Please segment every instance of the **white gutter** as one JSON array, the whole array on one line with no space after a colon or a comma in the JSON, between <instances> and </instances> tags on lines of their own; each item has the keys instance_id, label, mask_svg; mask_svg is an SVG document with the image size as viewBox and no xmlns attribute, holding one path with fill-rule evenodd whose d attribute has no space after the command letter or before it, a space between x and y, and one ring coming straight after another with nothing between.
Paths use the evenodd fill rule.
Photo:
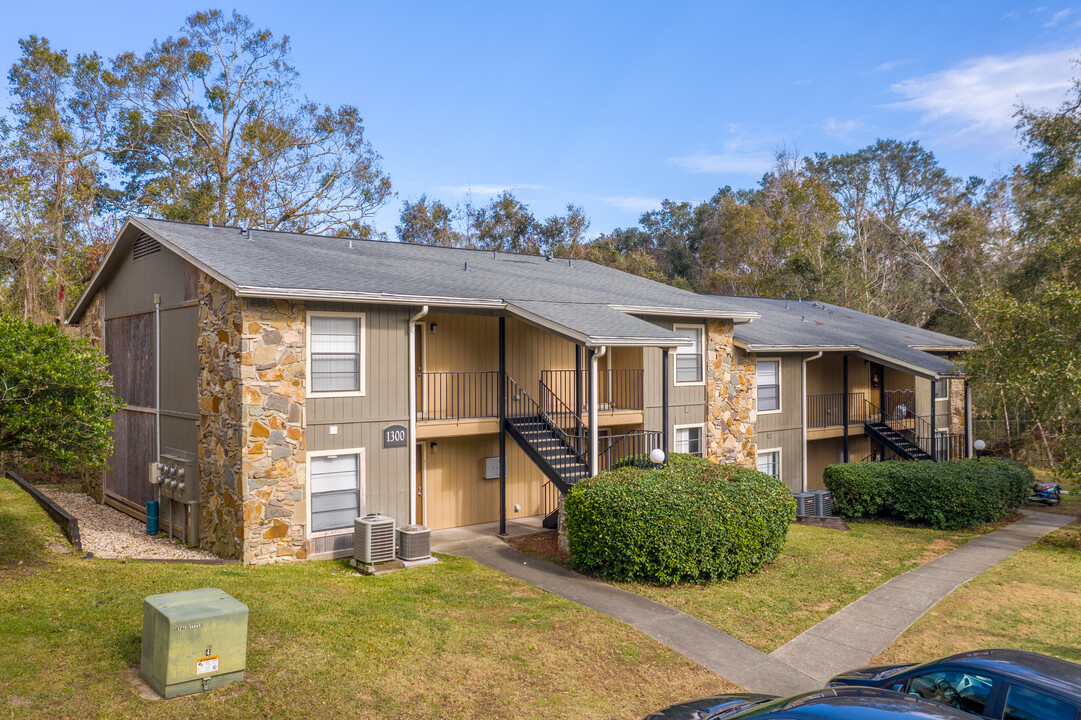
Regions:
<instances>
[{"instance_id":1,"label":"white gutter","mask_svg":"<svg viewBox=\"0 0 1081 720\"><path fill-rule=\"evenodd\" d=\"M417 383L415 374L416 364L416 341L415 334L416 322L428 315L429 305L424 305L419 312L410 317L408 331L408 350L410 361L408 372L409 430L410 446L409 466L410 472L409 487L413 489L416 485L417 468L416 463L416 428L417 424L416 399L416 387ZM411 491L410 496L409 510L410 524L417 524L416 500ZM426 488L421 487L421 495L424 512L426 520Z\"/></svg>"},{"instance_id":2,"label":"white gutter","mask_svg":"<svg viewBox=\"0 0 1081 720\"><path fill-rule=\"evenodd\" d=\"M637 306L614 304L609 306L616 310L632 314L660 316L695 316L735 320L740 319L749 321L762 317L759 313L751 311L741 311L735 312L716 309L683 308L651 306Z\"/></svg>"},{"instance_id":3,"label":"white gutter","mask_svg":"<svg viewBox=\"0 0 1081 720\"><path fill-rule=\"evenodd\" d=\"M598 399L598 385L597 381L598 365L598 360L606 354L607 346L601 346L598 351L592 355L589 369L590 378L589 422L590 442L589 455L590 477L597 475L599 466Z\"/></svg>"},{"instance_id":4,"label":"white gutter","mask_svg":"<svg viewBox=\"0 0 1081 720\"><path fill-rule=\"evenodd\" d=\"M161 457L161 323L161 294L154 294L155 314L155 414L156 454L154 463L160 463ZM155 485L157 493L159 519L160 519L161 487L160 482ZM173 533L172 520L172 511L170 511L170 537Z\"/></svg>"},{"instance_id":5,"label":"white gutter","mask_svg":"<svg viewBox=\"0 0 1081 720\"><path fill-rule=\"evenodd\" d=\"M823 352L819 351L815 355L803 358L802 363L801 401L802 407L801 433L802 449L801 457L802 459L802 476L801 484L802 492L807 492L807 450L808 446L807 433L807 362L822 358Z\"/></svg>"}]
</instances>

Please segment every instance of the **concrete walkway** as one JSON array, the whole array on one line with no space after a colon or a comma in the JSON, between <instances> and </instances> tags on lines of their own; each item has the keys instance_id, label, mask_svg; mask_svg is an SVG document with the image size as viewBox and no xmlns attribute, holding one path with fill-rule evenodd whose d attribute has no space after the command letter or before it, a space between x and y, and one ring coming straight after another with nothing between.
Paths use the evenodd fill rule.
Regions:
<instances>
[{"instance_id":1,"label":"concrete walkway","mask_svg":"<svg viewBox=\"0 0 1081 720\"><path fill-rule=\"evenodd\" d=\"M1014 554L1047 533L1074 521L1071 516L1026 511L1023 519L980 537L945 555L888 581L806 631L771 653L770 657L800 669L821 683L839 673L867 664L937 603L956 588Z\"/></svg>"},{"instance_id":2,"label":"concrete walkway","mask_svg":"<svg viewBox=\"0 0 1081 720\"><path fill-rule=\"evenodd\" d=\"M434 551L464 556L544 590L586 606L628 624L715 673L753 692L788 695L821 687L826 679L840 672L866 664L949 592L1051 531L1072 521L1073 517L1028 511L1024 519L981 537L933 561L893 579L808 630L768 655L682 612L596 580L590 579L518 552L495 537L495 523L432 533L432 546ZM515 537L540 530L539 518L508 522L508 534Z\"/></svg>"}]
</instances>

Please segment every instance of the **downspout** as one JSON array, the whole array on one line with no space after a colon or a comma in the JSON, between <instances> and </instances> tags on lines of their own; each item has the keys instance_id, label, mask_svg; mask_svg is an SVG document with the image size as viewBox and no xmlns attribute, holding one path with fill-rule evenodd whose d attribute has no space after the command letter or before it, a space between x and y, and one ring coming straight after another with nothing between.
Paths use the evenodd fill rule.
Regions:
<instances>
[{"instance_id":1,"label":"downspout","mask_svg":"<svg viewBox=\"0 0 1081 720\"><path fill-rule=\"evenodd\" d=\"M410 451L409 462L410 475L408 483L410 488L415 488L417 475L416 450L417 448L416 437L417 414L416 409L416 387L417 383L416 374L416 341L415 334L416 322L428 315L429 305L424 305L419 312L410 317L408 338L410 365L408 371L410 379L408 385ZM410 491L409 515L411 524L417 524L416 497ZM422 501L426 509L426 496L422 496Z\"/></svg>"},{"instance_id":2,"label":"downspout","mask_svg":"<svg viewBox=\"0 0 1081 720\"><path fill-rule=\"evenodd\" d=\"M819 351L814 356L806 357L802 360L801 393L801 434L802 450L801 454L802 464L802 473L801 492L807 492L807 446L808 448L807 432L807 362L822 358L823 352Z\"/></svg>"},{"instance_id":3,"label":"downspout","mask_svg":"<svg viewBox=\"0 0 1081 720\"><path fill-rule=\"evenodd\" d=\"M161 307L161 294L154 294L155 316L155 427L156 449L155 464L161 461L161 371L160 367L161 353ZM161 494L161 486L160 481L156 486L157 499L160 518ZM173 516L171 503L169 516L170 524L169 530L171 538L173 534Z\"/></svg>"},{"instance_id":4,"label":"downspout","mask_svg":"<svg viewBox=\"0 0 1081 720\"><path fill-rule=\"evenodd\" d=\"M607 346L601 346L598 352L590 353L590 387L589 416L590 450L589 456L590 476L597 476L599 465L599 457L598 398L598 384L597 380L598 360L606 354Z\"/></svg>"}]
</instances>

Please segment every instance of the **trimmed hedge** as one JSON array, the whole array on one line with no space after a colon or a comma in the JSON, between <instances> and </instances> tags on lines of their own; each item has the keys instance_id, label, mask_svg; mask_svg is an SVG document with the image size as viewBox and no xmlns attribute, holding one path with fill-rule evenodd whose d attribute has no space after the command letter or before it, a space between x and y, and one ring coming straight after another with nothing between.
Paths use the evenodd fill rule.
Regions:
<instances>
[{"instance_id":1,"label":"trimmed hedge","mask_svg":"<svg viewBox=\"0 0 1081 720\"><path fill-rule=\"evenodd\" d=\"M796 510L792 494L782 482L752 469L717 464L699 457L672 454L668 466L657 468L620 467L574 484L565 501L567 535L575 568L607 579L671 584L678 582L706 582L756 571L780 554Z\"/></svg>"},{"instance_id":2,"label":"trimmed hedge","mask_svg":"<svg viewBox=\"0 0 1081 720\"><path fill-rule=\"evenodd\" d=\"M1035 479L1029 467L997 457L937 462L870 462L833 465L825 469L823 481L832 494L834 511L845 518L892 517L938 529L956 529L993 522L1017 510L1026 502Z\"/></svg>"}]
</instances>

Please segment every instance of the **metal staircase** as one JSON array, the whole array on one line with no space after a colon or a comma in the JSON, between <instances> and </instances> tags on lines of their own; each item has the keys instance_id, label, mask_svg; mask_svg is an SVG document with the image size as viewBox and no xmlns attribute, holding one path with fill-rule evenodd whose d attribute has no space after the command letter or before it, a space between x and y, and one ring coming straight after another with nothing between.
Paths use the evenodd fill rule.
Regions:
<instances>
[{"instance_id":1,"label":"metal staircase","mask_svg":"<svg viewBox=\"0 0 1081 720\"><path fill-rule=\"evenodd\" d=\"M561 494L565 494L576 481L590 476L587 454L586 436L579 418L556 398L554 402L564 406L545 409L513 379L507 376L505 430L507 434L542 472L548 480ZM556 527L558 507L549 507L546 501L544 528ZM569 412L577 422L567 423L571 426L565 430L552 416L560 417ZM546 498L554 496L546 486L544 494ZM545 405L550 405L553 399L545 397ZM545 387L542 383L541 390L544 395Z\"/></svg>"},{"instance_id":2,"label":"metal staircase","mask_svg":"<svg viewBox=\"0 0 1081 720\"><path fill-rule=\"evenodd\" d=\"M864 425L866 435L902 459L907 460L933 460L932 456L925 451L901 432L892 428L884 422L868 422Z\"/></svg>"},{"instance_id":3,"label":"metal staircase","mask_svg":"<svg viewBox=\"0 0 1081 720\"><path fill-rule=\"evenodd\" d=\"M930 452L933 435L930 431L930 424L922 418L908 413L892 417L870 402L865 400L867 408L864 424L865 434L877 442L884 448L904 460L936 460Z\"/></svg>"}]
</instances>

